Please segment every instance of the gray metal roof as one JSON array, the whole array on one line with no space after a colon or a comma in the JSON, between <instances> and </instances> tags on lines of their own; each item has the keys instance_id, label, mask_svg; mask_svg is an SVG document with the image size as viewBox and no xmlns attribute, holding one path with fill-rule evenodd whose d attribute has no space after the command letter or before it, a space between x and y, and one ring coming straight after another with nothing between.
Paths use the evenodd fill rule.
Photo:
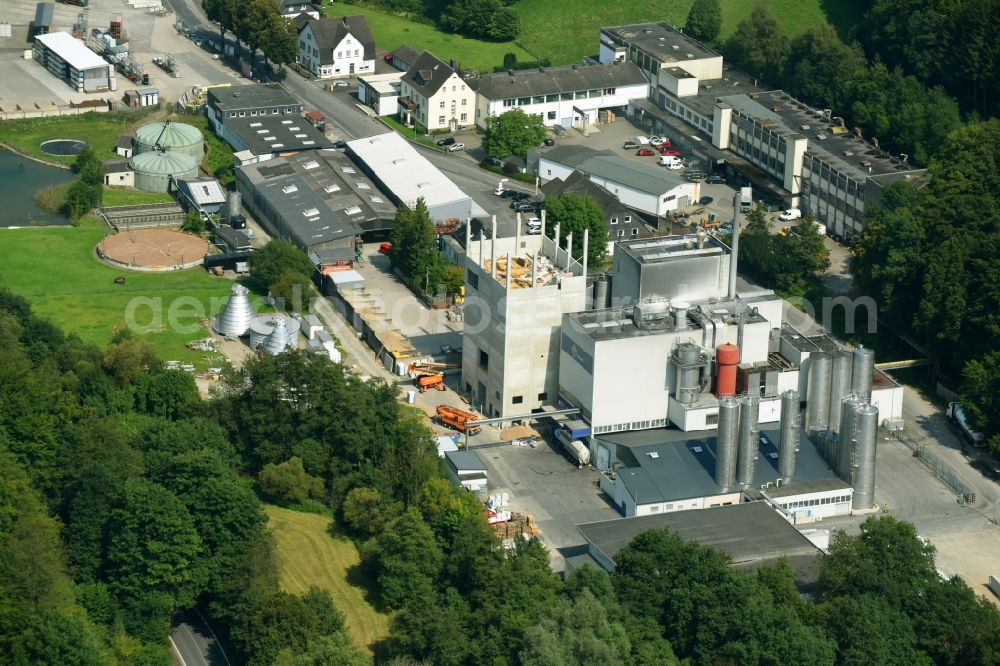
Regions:
<instances>
[{"instance_id":1,"label":"gray metal roof","mask_svg":"<svg viewBox=\"0 0 1000 666\"><path fill-rule=\"evenodd\" d=\"M583 172L619 183L648 194L659 196L686 182L663 167L640 164L617 155L592 157L578 167Z\"/></svg>"},{"instance_id":2,"label":"gray metal roof","mask_svg":"<svg viewBox=\"0 0 1000 666\"><path fill-rule=\"evenodd\" d=\"M604 89L630 85L647 84L646 78L635 64L630 62L617 62L609 64L598 63L520 70L482 75L477 79L470 81L470 85L476 89L478 93L487 99L493 100Z\"/></svg>"},{"instance_id":3,"label":"gray metal roof","mask_svg":"<svg viewBox=\"0 0 1000 666\"><path fill-rule=\"evenodd\" d=\"M601 33L610 37L615 41L634 45L662 63L675 62L682 63L691 59L700 59L719 56L718 53L663 22L633 24L601 28Z\"/></svg>"},{"instance_id":4,"label":"gray metal roof","mask_svg":"<svg viewBox=\"0 0 1000 666\"><path fill-rule=\"evenodd\" d=\"M375 43L364 15L353 16L334 17L308 21L305 25L311 29L320 52L320 64L333 64L333 51L349 33L363 45L365 59L375 59Z\"/></svg>"},{"instance_id":5,"label":"gray metal roof","mask_svg":"<svg viewBox=\"0 0 1000 666\"><path fill-rule=\"evenodd\" d=\"M605 156L614 156L614 153L608 150L596 150L585 146L560 144L546 151L540 153L539 157L548 161L555 162L571 168L577 168L584 162L594 157Z\"/></svg>"},{"instance_id":6,"label":"gray metal roof","mask_svg":"<svg viewBox=\"0 0 1000 666\"><path fill-rule=\"evenodd\" d=\"M457 471L485 471L487 468L478 453L470 451L446 451L445 457L449 464Z\"/></svg>"},{"instance_id":7,"label":"gray metal roof","mask_svg":"<svg viewBox=\"0 0 1000 666\"><path fill-rule=\"evenodd\" d=\"M569 194L589 199L599 206L606 217L630 215L630 211L612 194L604 188L590 180L587 176L579 171L573 171L565 180L555 179L547 182L542 188L546 197L555 197Z\"/></svg>"},{"instance_id":8,"label":"gray metal roof","mask_svg":"<svg viewBox=\"0 0 1000 666\"><path fill-rule=\"evenodd\" d=\"M714 479L715 452L717 440L715 431L693 433L670 429L657 429L596 436L601 441L615 445L618 459L626 466L618 471L619 478L639 504L676 501L722 494ZM802 431L794 478L787 486L794 487L797 483L828 479L835 476L834 471L828 466L807 436ZM755 488L768 483L774 484L778 476L777 445L779 434L778 428L761 428Z\"/></svg>"},{"instance_id":9,"label":"gray metal roof","mask_svg":"<svg viewBox=\"0 0 1000 666\"><path fill-rule=\"evenodd\" d=\"M766 565L782 557L788 557L797 573L799 581L814 579L816 574L813 563L821 551L765 502L749 502L740 504L604 521L577 525L578 530L588 542L610 561L640 533L656 529L669 529L683 539L720 550L730 555L734 568L755 568Z\"/></svg>"},{"instance_id":10,"label":"gray metal roof","mask_svg":"<svg viewBox=\"0 0 1000 666\"><path fill-rule=\"evenodd\" d=\"M319 131L304 118L298 115L280 114L281 115L256 116L240 118L226 118L225 123L248 147L251 152L257 155L290 151L332 148L334 144L327 139L324 133Z\"/></svg>"},{"instance_id":11,"label":"gray metal roof","mask_svg":"<svg viewBox=\"0 0 1000 666\"><path fill-rule=\"evenodd\" d=\"M219 87L208 89L207 96L209 105L224 112L252 109L276 107L295 107L301 111L301 105L299 101L277 84L248 84L223 88Z\"/></svg>"},{"instance_id":12,"label":"gray metal roof","mask_svg":"<svg viewBox=\"0 0 1000 666\"><path fill-rule=\"evenodd\" d=\"M428 51L424 51L411 65L410 68L402 78L407 84L425 97L429 98L433 96L455 72L455 70Z\"/></svg>"},{"instance_id":13,"label":"gray metal roof","mask_svg":"<svg viewBox=\"0 0 1000 666\"><path fill-rule=\"evenodd\" d=\"M185 180L178 180L178 187L193 201L199 205L226 203L227 199L227 195L218 180L214 179L204 178L205 179Z\"/></svg>"},{"instance_id":14,"label":"gray metal roof","mask_svg":"<svg viewBox=\"0 0 1000 666\"><path fill-rule=\"evenodd\" d=\"M410 66L415 62L420 55L421 51L413 47L406 44L402 44L392 51L393 57L393 64L400 60Z\"/></svg>"}]
</instances>

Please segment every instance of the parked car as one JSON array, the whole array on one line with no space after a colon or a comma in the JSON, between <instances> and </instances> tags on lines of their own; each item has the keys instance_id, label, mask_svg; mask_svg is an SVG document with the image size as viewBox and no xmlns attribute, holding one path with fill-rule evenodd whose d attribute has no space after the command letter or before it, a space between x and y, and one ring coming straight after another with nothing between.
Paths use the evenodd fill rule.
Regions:
<instances>
[{"instance_id":1,"label":"parked car","mask_svg":"<svg viewBox=\"0 0 1000 666\"><path fill-rule=\"evenodd\" d=\"M683 164L679 157L675 156L660 156L658 160L658 164L666 167L671 170L679 170L683 168Z\"/></svg>"},{"instance_id":2,"label":"parked car","mask_svg":"<svg viewBox=\"0 0 1000 666\"><path fill-rule=\"evenodd\" d=\"M801 210L796 208L786 210L779 214L778 219L782 221L789 221L799 219L803 216L802 215Z\"/></svg>"},{"instance_id":3,"label":"parked car","mask_svg":"<svg viewBox=\"0 0 1000 666\"><path fill-rule=\"evenodd\" d=\"M655 146L659 145L667 139L658 135L652 135L647 138L649 143Z\"/></svg>"},{"instance_id":4,"label":"parked car","mask_svg":"<svg viewBox=\"0 0 1000 666\"><path fill-rule=\"evenodd\" d=\"M510 207L512 209L516 212L527 212L535 210L535 204L522 200L516 200L511 202Z\"/></svg>"},{"instance_id":5,"label":"parked car","mask_svg":"<svg viewBox=\"0 0 1000 666\"><path fill-rule=\"evenodd\" d=\"M504 189L500 195L501 197L506 198L510 198L515 201L519 201L527 198L530 196L528 193L512 189Z\"/></svg>"},{"instance_id":6,"label":"parked car","mask_svg":"<svg viewBox=\"0 0 1000 666\"><path fill-rule=\"evenodd\" d=\"M685 176L688 180L693 181L703 180L705 177L705 172L698 170L690 170L685 173Z\"/></svg>"},{"instance_id":7,"label":"parked car","mask_svg":"<svg viewBox=\"0 0 1000 666\"><path fill-rule=\"evenodd\" d=\"M452 137L448 136L450 137L445 137L437 140L435 145L442 146L449 146L455 144L456 140Z\"/></svg>"},{"instance_id":8,"label":"parked car","mask_svg":"<svg viewBox=\"0 0 1000 666\"><path fill-rule=\"evenodd\" d=\"M679 157L682 155L681 151L671 147L667 146L659 150L660 154L664 156L674 156Z\"/></svg>"},{"instance_id":9,"label":"parked car","mask_svg":"<svg viewBox=\"0 0 1000 666\"><path fill-rule=\"evenodd\" d=\"M556 144L555 143L554 139L550 138L545 138L543 142L545 146L553 146Z\"/></svg>"},{"instance_id":10,"label":"parked car","mask_svg":"<svg viewBox=\"0 0 1000 666\"><path fill-rule=\"evenodd\" d=\"M527 233L530 235L538 235L542 233L542 224L540 219L536 217L532 217L526 221Z\"/></svg>"},{"instance_id":11,"label":"parked car","mask_svg":"<svg viewBox=\"0 0 1000 666\"><path fill-rule=\"evenodd\" d=\"M464 151L466 147L464 143L454 143L448 147L448 152L453 152Z\"/></svg>"},{"instance_id":12,"label":"parked car","mask_svg":"<svg viewBox=\"0 0 1000 666\"><path fill-rule=\"evenodd\" d=\"M659 149L668 148L672 146L671 140L665 138L661 138L658 142L652 144Z\"/></svg>"},{"instance_id":13,"label":"parked car","mask_svg":"<svg viewBox=\"0 0 1000 666\"><path fill-rule=\"evenodd\" d=\"M710 196L703 196L698 201L699 205L705 206L711 204L714 200L714 198Z\"/></svg>"},{"instance_id":14,"label":"parked car","mask_svg":"<svg viewBox=\"0 0 1000 666\"><path fill-rule=\"evenodd\" d=\"M634 150L639 148L641 146L637 142L629 140L624 143L623 149L628 150Z\"/></svg>"},{"instance_id":15,"label":"parked car","mask_svg":"<svg viewBox=\"0 0 1000 666\"><path fill-rule=\"evenodd\" d=\"M714 174L709 176L705 179L707 184L725 184L726 180L723 176Z\"/></svg>"},{"instance_id":16,"label":"parked car","mask_svg":"<svg viewBox=\"0 0 1000 666\"><path fill-rule=\"evenodd\" d=\"M641 148L636 151L636 156L654 156L658 153L656 151L650 148Z\"/></svg>"},{"instance_id":17,"label":"parked car","mask_svg":"<svg viewBox=\"0 0 1000 666\"><path fill-rule=\"evenodd\" d=\"M337 80L331 84L335 87L348 87L349 83L347 81Z\"/></svg>"}]
</instances>

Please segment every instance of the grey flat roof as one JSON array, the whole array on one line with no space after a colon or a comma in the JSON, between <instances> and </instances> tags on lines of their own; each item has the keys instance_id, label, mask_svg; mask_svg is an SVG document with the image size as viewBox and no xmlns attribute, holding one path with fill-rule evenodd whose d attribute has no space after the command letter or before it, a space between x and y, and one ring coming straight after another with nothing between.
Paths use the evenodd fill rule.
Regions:
<instances>
[{"instance_id":1,"label":"grey flat roof","mask_svg":"<svg viewBox=\"0 0 1000 666\"><path fill-rule=\"evenodd\" d=\"M240 118L226 118L225 123L248 147L248 149L256 155L289 151L333 148L333 143L301 116L288 114L256 116Z\"/></svg>"},{"instance_id":2,"label":"grey flat roof","mask_svg":"<svg viewBox=\"0 0 1000 666\"><path fill-rule=\"evenodd\" d=\"M762 92L752 77L724 66L722 79L705 79L699 81L698 91L696 95L681 97L678 101L705 116L711 118L714 112L714 107L721 100L736 95L748 95ZM674 74L673 70L678 69L685 71L681 67L665 69L679 78L687 78Z\"/></svg>"},{"instance_id":3,"label":"grey flat roof","mask_svg":"<svg viewBox=\"0 0 1000 666\"><path fill-rule=\"evenodd\" d=\"M683 62L693 59L701 59L720 56L719 54L688 36L671 27L666 22L654 22L652 23L633 24L602 28L601 33L606 34L619 41L634 45L662 63L673 62Z\"/></svg>"},{"instance_id":4,"label":"grey flat roof","mask_svg":"<svg viewBox=\"0 0 1000 666\"><path fill-rule=\"evenodd\" d=\"M641 239L619 242L616 251L622 251L640 263L647 264L672 261L689 256L702 256L731 254L731 250L717 238L711 235L706 236L704 248L697 248L697 236L693 234L686 234L645 239Z\"/></svg>"},{"instance_id":5,"label":"grey flat roof","mask_svg":"<svg viewBox=\"0 0 1000 666\"><path fill-rule=\"evenodd\" d=\"M540 153L540 159L544 159L564 165L571 168L576 168L584 162L594 157L605 156L614 156L613 152L606 150L596 150L585 146L560 144L546 151Z\"/></svg>"},{"instance_id":6,"label":"grey flat roof","mask_svg":"<svg viewBox=\"0 0 1000 666\"><path fill-rule=\"evenodd\" d=\"M583 524L576 526L585 539L610 560L641 533L656 529L668 529L687 541L691 541L720 550L730 555L734 568L754 568L768 564L786 555L801 579L814 578L815 572L811 566L820 551L806 538L765 502L750 502L739 504L696 510L681 511Z\"/></svg>"},{"instance_id":7,"label":"grey flat roof","mask_svg":"<svg viewBox=\"0 0 1000 666\"><path fill-rule=\"evenodd\" d=\"M641 71L633 62L617 62L608 64L598 63L508 71L482 75L477 79L469 80L470 86L487 99L492 100L593 90L648 83Z\"/></svg>"},{"instance_id":8,"label":"grey flat roof","mask_svg":"<svg viewBox=\"0 0 1000 666\"><path fill-rule=\"evenodd\" d=\"M228 87L217 87L208 89L208 99L210 104L222 111L226 111L281 106L301 106L299 101L277 84L247 84Z\"/></svg>"},{"instance_id":9,"label":"grey flat roof","mask_svg":"<svg viewBox=\"0 0 1000 666\"><path fill-rule=\"evenodd\" d=\"M107 68L111 67L106 61L91 50L80 40L73 37L70 33L61 31L36 36L35 41L41 43L73 68L77 70L82 70L102 67Z\"/></svg>"},{"instance_id":10,"label":"grey flat roof","mask_svg":"<svg viewBox=\"0 0 1000 666\"><path fill-rule=\"evenodd\" d=\"M659 196L685 182L679 177L673 176L671 172L664 167L641 164L617 155L592 157L579 165L579 169L585 173L618 182L645 193L652 194Z\"/></svg>"},{"instance_id":11,"label":"grey flat roof","mask_svg":"<svg viewBox=\"0 0 1000 666\"><path fill-rule=\"evenodd\" d=\"M714 474L717 431L687 432L668 428L596 436L599 440L616 445L617 457L626 466L618 470L618 476L639 504L676 501L722 494L722 489L715 483ZM835 473L826 463L804 432L800 432L800 445L793 479L787 486L794 488L799 482L810 482L834 477ZM778 447L779 432L777 427L761 427L759 436L755 488L768 483L774 484L778 476Z\"/></svg>"},{"instance_id":12,"label":"grey flat roof","mask_svg":"<svg viewBox=\"0 0 1000 666\"><path fill-rule=\"evenodd\" d=\"M445 451L445 458L452 467L458 471L480 471L484 472L488 469L478 453L470 451Z\"/></svg>"},{"instance_id":13,"label":"grey flat roof","mask_svg":"<svg viewBox=\"0 0 1000 666\"><path fill-rule=\"evenodd\" d=\"M347 142L348 149L367 167L398 200L412 206L418 198L423 198L428 207L437 206L470 199L460 188L396 132L388 132L383 134L357 139Z\"/></svg>"},{"instance_id":14,"label":"grey flat roof","mask_svg":"<svg viewBox=\"0 0 1000 666\"><path fill-rule=\"evenodd\" d=\"M178 181L180 187L185 190L189 197L196 203L200 205L209 204L217 204L226 203L228 195L221 185L219 180L205 178L201 179L183 180Z\"/></svg>"},{"instance_id":15,"label":"grey flat roof","mask_svg":"<svg viewBox=\"0 0 1000 666\"><path fill-rule=\"evenodd\" d=\"M913 177L919 177L924 171L890 157L886 151L867 142L828 118L820 111L807 106L795 100L783 91L775 90L748 95L742 94L723 98L733 107L751 117L769 121L782 129L777 133L792 137L804 137L808 139L808 151L836 168L862 181L865 177L892 174L909 174Z\"/></svg>"},{"instance_id":16,"label":"grey flat roof","mask_svg":"<svg viewBox=\"0 0 1000 666\"><path fill-rule=\"evenodd\" d=\"M773 488L769 488L765 491L768 496L776 498L834 490L848 490L852 488L851 484L837 477L831 477L812 481L807 481L790 485Z\"/></svg>"},{"instance_id":17,"label":"grey flat roof","mask_svg":"<svg viewBox=\"0 0 1000 666\"><path fill-rule=\"evenodd\" d=\"M657 335L675 330L674 317L669 313L661 319L645 323L642 327L635 325L632 307L584 311L565 315L569 322L588 336L597 341L639 337ZM702 328L697 322L689 318L688 330L694 334Z\"/></svg>"}]
</instances>

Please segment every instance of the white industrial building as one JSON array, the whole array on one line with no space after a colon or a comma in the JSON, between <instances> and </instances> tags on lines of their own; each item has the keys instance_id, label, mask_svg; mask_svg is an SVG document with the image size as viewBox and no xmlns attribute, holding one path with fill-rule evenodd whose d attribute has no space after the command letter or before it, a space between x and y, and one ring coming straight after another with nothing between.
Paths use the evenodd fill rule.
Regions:
<instances>
[{"instance_id":1,"label":"white industrial building","mask_svg":"<svg viewBox=\"0 0 1000 666\"><path fill-rule=\"evenodd\" d=\"M541 116L546 126L560 125L566 128L576 127L582 130L597 123L599 110L624 108L631 99L645 99L648 95L648 83L640 70L634 64L625 62L608 64L592 63L501 72L483 75L469 82L476 92L476 124L485 129L487 118L518 108L527 114Z\"/></svg>"},{"instance_id":2,"label":"white industrial building","mask_svg":"<svg viewBox=\"0 0 1000 666\"><path fill-rule=\"evenodd\" d=\"M374 110L375 114L379 116L384 116L396 114L398 110L398 97L400 93L402 72L391 72L391 73L367 75L358 77L358 87L357 92L359 101Z\"/></svg>"},{"instance_id":3,"label":"white industrial building","mask_svg":"<svg viewBox=\"0 0 1000 666\"><path fill-rule=\"evenodd\" d=\"M596 151L583 147L565 145L539 154L538 174L543 182L556 178L566 180L576 170L584 174L593 182L616 196L620 203L632 209L662 218L671 211L688 206L698 201L700 194L700 183L690 182L663 167L641 164L606 151Z\"/></svg>"},{"instance_id":4,"label":"white industrial building","mask_svg":"<svg viewBox=\"0 0 1000 666\"><path fill-rule=\"evenodd\" d=\"M395 131L359 139L347 142L347 152L380 188L391 196L397 205L404 204L412 208L419 199L423 199L432 220L467 219L473 216L473 200Z\"/></svg>"},{"instance_id":5,"label":"white industrial building","mask_svg":"<svg viewBox=\"0 0 1000 666\"><path fill-rule=\"evenodd\" d=\"M472 451L449 450L444 452L446 472L450 480L460 487L475 493L483 493L487 491L488 484L487 467L478 454Z\"/></svg>"},{"instance_id":6,"label":"white industrial building","mask_svg":"<svg viewBox=\"0 0 1000 666\"><path fill-rule=\"evenodd\" d=\"M544 235L517 235L512 238L496 238L495 229L491 239L473 241L467 224L465 297L463 336L462 381L474 407L488 416L497 417L526 414L539 407L555 403L558 390L560 329L564 313L577 312L586 308L586 263L577 262L570 256L571 238L567 238L566 248L559 247L557 241ZM583 256L587 253L585 235Z\"/></svg>"},{"instance_id":7,"label":"white industrial building","mask_svg":"<svg viewBox=\"0 0 1000 666\"><path fill-rule=\"evenodd\" d=\"M115 91L117 85L113 66L87 47L84 43L67 32L56 32L36 35L31 57L58 78L64 81L77 92Z\"/></svg>"}]
</instances>

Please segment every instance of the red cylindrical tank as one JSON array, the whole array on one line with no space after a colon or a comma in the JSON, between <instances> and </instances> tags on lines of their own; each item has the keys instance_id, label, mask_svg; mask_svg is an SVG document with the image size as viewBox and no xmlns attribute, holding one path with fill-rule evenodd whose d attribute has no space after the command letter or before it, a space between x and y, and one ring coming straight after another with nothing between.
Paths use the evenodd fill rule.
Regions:
<instances>
[{"instance_id":1,"label":"red cylindrical tank","mask_svg":"<svg viewBox=\"0 0 1000 666\"><path fill-rule=\"evenodd\" d=\"M716 397L731 396L736 395L737 369L740 354L738 346L731 344L718 345L716 359L717 363L716 392Z\"/></svg>"}]
</instances>

